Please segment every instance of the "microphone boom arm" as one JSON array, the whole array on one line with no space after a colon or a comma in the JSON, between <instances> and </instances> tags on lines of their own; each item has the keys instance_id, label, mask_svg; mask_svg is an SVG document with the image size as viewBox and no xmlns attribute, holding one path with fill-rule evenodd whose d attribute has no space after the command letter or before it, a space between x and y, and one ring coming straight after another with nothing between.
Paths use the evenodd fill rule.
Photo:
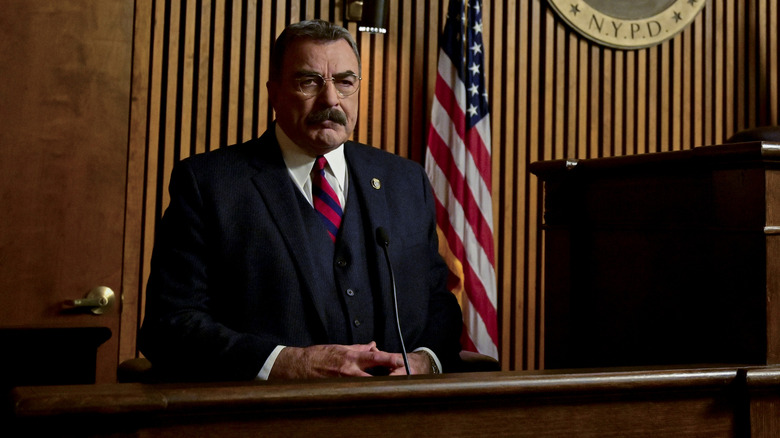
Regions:
<instances>
[{"instance_id":1,"label":"microphone boom arm","mask_svg":"<svg viewBox=\"0 0 780 438\"><path fill-rule=\"evenodd\" d=\"M395 314L396 324L401 345L402 354L407 375L411 375L407 353L401 329L398 308L396 285L394 274L390 260L388 249L389 243L389 238L386 231L383 227L378 227L376 230L376 236L378 244L382 247L385 257L390 275L393 301Z\"/></svg>"}]
</instances>

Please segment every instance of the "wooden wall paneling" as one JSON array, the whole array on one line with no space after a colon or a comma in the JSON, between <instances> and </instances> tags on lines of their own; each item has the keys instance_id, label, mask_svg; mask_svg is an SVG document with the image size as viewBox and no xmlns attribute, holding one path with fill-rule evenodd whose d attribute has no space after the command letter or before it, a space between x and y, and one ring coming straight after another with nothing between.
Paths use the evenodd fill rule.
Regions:
<instances>
[{"instance_id":1,"label":"wooden wall paneling","mask_svg":"<svg viewBox=\"0 0 780 438\"><path fill-rule=\"evenodd\" d=\"M636 51L636 58L637 66L636 71L637 91L636 96L637 106L634 115L636 125L636 136L634 139L635 147L632 153L636 154L640 154L649 152L647 148L647 124L650 117L648 113L648 102L651 98L650 82L647 75L648 71L647 63L648 53L648 49L644 49Z\"/></svg>"},{"instance_id":2,"label":"wooden wall paneling","mask_svg":"<svg viewBox=\"0 0 780 438\"><path fill-rule=\"evenodd\" d=\"M708 9L705 31L708 35L705 45L705 56L707 80L705 90L705 101L707 105L705 109L710 115L710 117L705 117L705 144L713 144L717 143L718 133L722 124L723 107L722 96L722 83L720 78L722 66L722 55L718 48L722 49L722 44L719 42L721 29L719 28L718 15L719 8L718 2L714 2L707 5Z\"/></svg>"},{"instance_id":3,"label":"wooden wall paneling","mask_svg":"<svg viewBox=\"0 0 780 438\"><path fill-rule=\"evenodd\" d=\"M420 136L424 139L427 133L424 131L422 122L423 114L419 113L425 106L423 91L425 76L424 67L426 64L424 57L426 44L424 39L426 23L424 19L426 11L428 8L427 2L419 2L414 2L414 11L413 15L414 25L414 29L412 37L413 41L411 56L413 60L411 67L412 69L412 86L410 89L412 106L411 111L413 113L417 112L420 117L410 117L410 130L408 134L410 144L409 157L417 161L421 161L421 155L420 146L423 142Z\"/></svg>"},{"instance_id":4,"label":"wooden wall paneling","mask_svg":"<svg viewBox=\"0 0 780 438\"><path fill-rule=\"evenodd\" d=\"M766 44L767 61L765 64L764 71L767 76L767 108L766 112L769 120L777 120L780 109L780 100L778 97L778 83L780 80L780 73L778 73L778 61L779 53L777 29L779 19L778 6L777 0L769 0L767 6L767 10L766 19L767 23Z\"/></svg>"},{"instance_id":5,"label":"wooden wall paneling","mask_svg":"<svg viewBox=\"0 0 780 438\"><path fill-rule=\"evenodd\" d=\"M244 15L242 0L228 2L229 7L225 12L225 17L229 24L225 36L228 41L228 45L225 49L229 60L228 68L224 73L229 77L226 85L227 91L227 137L225 143L230 145L242 142L239 130L239 120L242 110L240 100L245 84L240 81L243 55L242 51Z\"/></svg>"},{"instance_id":6,"label":"wooden wall paneling","mask_svg":"<svg viewBox=\"0 0 780 438\"><path fill-rule=\"evenodd\" d=\"M587 130L588 104L587 93L589 88L588 77L588 56L589 44L585 39L579 38L572 34L577 40L572 44L573 58L573 63L570 67L574 70L573 102L570 103L574 120L574 129L573 144L576 145L576 157L589 157L587 138Z\"/></svg>"},{"instance_id":7,"label":"wooden wall paneling","mask_svg":"<svg viewBox=\"0 0 780 438\"><path fill-rule=\"evenodd\" d=\"M161 141L160 147L162 152L161 156L163 161L161 178L163 182L161 188L163 205L169 205L169 194L167 190L174 162L181 158L180 151L181 132L178 128L178 122L180 114L180 108L178 104L179 92L178 94L180 67L179 59L180 53L180 41L181 35L180 26L181 2L166 2L168 9L164 17L168 27L166 34L167 38L167 61L164 65L163 87L165 88L163 104L163 119Z\"/></svg>"},{"instance_id":8,"label":"wooden wall paneling","mask_svg":"<svg viewBox=\"0 0 780 438\"><path fill-rule=\"evenodd\" d=\"M693 64L695 58L693 50L693 29L696 24L692 24L688 32L681 32L681 39L680 50L682 53L680 63L680 78L681 84L680 99L679 103L681 112L679 124L680 134L680 142L676 149L680 149L686 144L693 144L693 121L697 118L693 110L693 82L691 79L694 69Z\"/></svg>"},{"instance_id":9,"label":"wooden wall paneling","mask_svg":"<svg viewBox=\"0 0 780 438\"><path fill-rule=\"evenodd\" d=\"M392 66L398 66L401 57L399 53L399 32L391 32L383 36L384 54L382 69L384 73L382 81L382 85L377 94L381 103L381 129L377 136L384 141L386 149L395 151L400 155L399 146L396 140L397 106L398 101L389 97L400 95L397 85L399 69ZM399 22L399 2L393 2L389 4L390 12L388 24L390 29L400 29Z\"/></svg>"},{"instance_id":10,"label":"wooden wall paneling","mask_svg":"<svg viewBox=\"0 0 780 438\"><path fill-rule=\"evenodd\" d=\"M400 156L408 156L410 148L408 141L408 133L410 129L409 116L411 112L410 91L412 87L412 80L410 72L411 59L410 55L412 44L412 7L408 4L408 0L401 0L398 12L398 27L393 29L398 29L400 37L398 60L398 68L396 81L398 85L396 111L388 114L395 120L397 139L393 146Z\"/></svg>"},{"instance_id":11,"label":"wooden wall paneling","mask_svg":"<svg viewBox=\"0 0 780 438\"><path fill-rule=\"evenodd\" d=\"M745 98L746 92L746 67L745 63L746 51L737 49L745 47L748 36L743 30L742 26L735 26L734 32L735 34L735 76L735 91L737 101L741 101ZM735 125L738 132L746 123L746 116L747 110L746 105L735 105ZM746 23L745 5L741 2L736 2L733 20L737 23Z\"/></svg>"},{"instance_id":12,"label":"wooden wall paneling","mask_svg":"<svg viewBox=\"0 0 780 438\"><path fill-rule=\"evenodd\" d=\"M498 147L494 145L506 144L504 128L507 124L504 118L507 99L490 100L492 141L493 145L492 156L493 197L494 213L494 227L496 239L496 277L498 291L504 291L498 304L499 325L500 329L499 337L500 341L499 350L503 352L499 358L503 370L510 367L510 357L514 342L512 319L514 303L512 299L512 276L505 273L512 270L512 246L507 237L511 236L513 223L510 212L513 204L511 197L511 181L505 168L515 148ZM511 85L506 79L505 70L510 60L503 55L510 49L504 43L509 39L505 36L506 28L501 18L505 16L504 2L496 2L490 5L490 12L483 15L491 25L491 31L485 35L486 50L490 55L490 67L487 82L490 98L509 94Z\"/></svg>"},{"instance_id":13,"label":"wooden wall paneling","mask_svg":"<svg viewBox=\"0 0 780 438\"><path fill-rule=\"evenodd\" d=\"M693 141L692 145L704 145L704 118L709 112L705 110L704 101L704 81L700 79L703 77L705 68L704 61L704 13L700 13L692 24L689 30L694 36L693 51L694 66L693 67L692 77L698 79L693 79L693 122Z\"/></svg>"},{"instance_id":14,"label":"wooden wall paneling","mask_svg":"<svg viewBox=\"0 0 780 438\"><path fill-rule=\"evenodd\" d=\"M527 98L525 85L527 78L524 73L527 62L527 21L518 20L518 16L526 12L522 5L510 3L506 5L504 17L500 26L504 29L503 36L505 43L504 53L510 55L506 57L502 80L505 88L505 101L502 106L503 112L501 144L507 145L504 165L501 171L505 173L504 195L506 200L504 213L505 227L504 241L507 246L504 275L510 275L508 280L511 309L510 315L512 338L508 352L503 353L509 356L510 366L522 363L524 335L522 316L525 312L525 303L523 299L524 279L522 275L512 278L510 272L524 272L524 263L522 251L524 244L522 238L525 227L525 217L521 209L525 191L524 187L525 179L521 172L520 158L523 153L522 142L522 135L525 131L525 119L516 105L516 101L524 102Z\"/></svg>"},{"instance_id":15,"label":"wooden wall paneling","mask_svg":"<svg viewBox=\"0 0 780 438\"><path fill-rule=\"evenodd\" d=\"M614 55L614 51L609 49L604 49L601 54L600 74L603 79L600 91L601 95L594 112L601 118L601 122L595 124L592 134L592 141L596 144L600 144L600 156L614 156L614 151L613 138L612 134L613 130L613 104L615 88L615 81L613 63ZM594 93L597 97L599 93L598 87Z\"/></svg>"},{"instance_id":16,"label":"wooden wall paneling","mask_svg":"<svg viewBox=\"0 0 780 438\"><path fill-rule=\"evenodd\" d=\"M724 36L727 24L724 19L724 2L713 2L712 7L714 11L714 21L713 25L714 29L714 83L714 112L718 117L718 122L713 124L713 139L711 143L720 144L725 140L724 128L728 125L729 121L725 119L725 97L724 93L726 86L724 78L725 62Z\"/></svg>"},{"instance_id":17,"label":"wooden wall paneling","mask_svg":"<svg viewBox=\"0 0 780 438\"><path fill-rule=\"evenodd\" d=\"M760 20L758 6L755 2L748 2L748 22L746 29L749 35L748 58L748 70L746 75L748 92L748 115L747 126L754 126L761 123L758 109L760 104L761 96L761 92L758 79L761 74L759 65L761 60L760 54L761 48L759 24L760 26Z\"/></svg>"},{"instance_id":18,"label":"wooden wall paneling","mask_svg":"<svg viewBox=\"0 0 780 438\"><path fill-rule=\"evenodd\" d=\"M644 145L644 152L660 152L663 146L659 140L659 131L661 127L661 117L659 117L660 84L659 75L661 60L659 57L659 53L664 45L644 49L644 52L647 56L646 72L647 88L647 117L643 124L645 128L646 138Z\"/></svg>"},{"instance_id":19,"label":"wooden wall paneling","mask_svg":"<svg viewBox=\"0 0 780 438\"><path fill-rule=\"evenodd\" d=\"M723 26L724 62L723 81L724 103L723 132L724 140L737 131L737 122L735 116L735 107L733 104L736 98L734 91L734 77L735 55L733 49L735 46L735 26L732 24L736 23L735 16L735 5L732 1L724 5L724 15L727 21Z\"/></svg>"},{"instance_id":20,"label":"wooden wall paneling","mask_svg":"<svg viewBox=\"0 0 780 438\"><path fill-rule=\"evenodd\" d=\"M656 142L659 151L667 151L671 150L671 119L673 112L671 102L671 88L673 79L671 63L672 59L670 55L671 47L677 42L673 40L668 43L660 45L655 53L659 55L657 71L654 71L652 75L658 81L658 106L657 110L658 118L658 136Z\"/></svg>"},{"instance_id":21,"label":"wooden wall paneling","mask_svg":"<svg viewBox=\"0 0 780 438\"><path fill-rule=\"evenodd\" d=\"M134 65L131 78L131 98L133 103L131 107L128 136L130 145L141 145L145 147L129 147L128 152L128 159L123 260L122 293L119 341L119 362L134 357L136 352L137 329L142 313L144 274L143 264L144 260L144 194L145 190L144 177L146 160L147 128L147 110L149 103L150 70L146 68L138 68ZM135 6L133 57L135 65L147 65L151 54L152 0L137 0Z\"/></svg>"},{"instance_id":22,"label":"wooden wall paneling","mask_svg":"<svg viewBox=\"0 0 780 438\"><path fill-rule=\"evenodd\" d=\"M262 53L258 51L257 43L258 39L257 0L247 0L244 23L245 29L243 33L244 55L244 68L242 118L242 129L241 142L260 136L254 128L257 119L256 108L257 101L256 96L256 89L261 86L256 80L256 74L257 58L263 56L262 63L267 64L267 53Z\"/></svg>"},{"instance_id":23,"label":"wooden wall paneling","mask_svg":"<svg viewBox=\"0 0 780 438\"><path fill-rule=\"evenodd\" d=\"M683 79L682 70L684 67L683 59L684 43L682 35L678 35L672 48L672 60L671 65L672 69L672 79L670 119L671 127L671 141L670 150L678 150L682 149L682 121L685 116L683 110L682 99L685 89L682 79Z\"/></svg>"},{"instance_id":24,"label":"wooden wall paneling","mask_svg":"<svg viewBox=\"0 0 780 438\"><path fill-rule=\"evenodd\" d=\"M257 61L258 65L258 82L256 95L257 103L257 126L255 135L259 136L268 128L273 117L273 111L270 107L266 87L269 77L270 71L268 59L270 59L270 51L272 46L272 42L277 36L272 33L271 20L271 6L269 1L262 1L259 13L259 28L258 32L260 41L259 46L260 55Z\"/></svg>"},{"instance_id":25,"label":"wooden wall paneling","mask_svg":"<svg viewBox=\"0 0 780 438\"><path fill-rule=\"evenodd\" d=\"M210 87L210 110L209 114L210 134L206 147L207 150L212 150L222 143L223 83L223 63L225 42L226 20L225 13L226 9L225 0L215 0L212 4L212 25L210 33L211 39L211 45L210 50L212 54L210 68L211 72L208 86Z\"/></svg>"},{"instance_id":26,"label":"wooden wall paneling","mask_svg":"<svg viewBox=\"0 0 780 438\"><path fill-rule=\"evenodd\" d=\"M611 100L613 106L612 111L613 117L611 130L608 130L613 140L613 146L611 152L611 156L616 156L625 155L625 136L623 133L626 119L625 115L626 97L627 95L625 75L626 70L625 65L625 55L623 51L612 51L614 60L613 67L614 94Z\"/></svg>"},{"instance_id":27,"label":"wooden wall paneling","mask_svg":"<svg viewBox=\"0 0 780 438\"><path fill-rule=\"evenodd\" d=\"M543 47L544 76L542 80L542 86L540 91L544 94L541 105L543 109L539 115L542 141L540 149L544 159L551 159L556 150L555 143L556 139L554 130L555 126L555 120L554 113L556 109L555 105L556 91L556 74L555 63L556 59L555 50L555 29L556 31L554 12L549 9L545 9L542 19L544 22L543 28L544 32L541 40L546 42Z\"/></svg>"},{"instance_id":28,"label":"wooden wall paneling","mask_svg":"<svg viewBox=\"0 0 780 438\"><path fill-rule=\"evenodd\" d=\"M636 51L629 51L625 53L625 69L626 99L623 109L625 124L625 132L622 136L624 142L623 155L628 155L636 153L636 140L637 124L634 112L637 108L637 100L636 96L638 91L636 84Z\"/></svg>"},{"instance_id":29,"label":"wooden wall paneling","mask_svg":"<svg viewBox=\"0 0 780 438\"><path fill-rule=\"evenodd\" d=\"M197 0L188 0L182 3L183 9L181 15L181 20L184 24L183 29L183 38L181 62L182 66L181 79L180 108L177 112L179 113L181 128L179 129L181 138L179 142L182 156L191 154L193 115L194 111L193 109L197 104L193 91L195 90L195 43L196 37L195 33L196 25Z\"/></svg>"},{"instance_id":30,"label":"wooden wall paneling","mask_svg":"<svg viewBox=\"0 0 780 438\"><path fill-rule=\"evenodd\" d=\"M546 112L546 117L550 119L554 126L554 149L551 158L567 158L567 140L566 135L567 131L565 123L567 112L566 99L567 95L566 56L566 47L567 33L565 28L557 24L557 17L554 16L555 12L548 8L547 15L554 24L550 25L551 28L555 29L554 38L548 41L548 46L552 47L555 54L555 61L554 65L555 77L555 83L554 87L555 97L555 106L551 110Z\"/></svg>"},{"instance_id":31,"label":"wooden wall paneling","mask_svg":"<svg viewBox=\"0 0 780 438\"><path fill-rule=\"evenodd\" d=\"M208 149L210 112L209 99L210 84L211 46L212 41L211 26L213 13L211 0L199 0L197 4L197 11L195 19L199 21L198 29L196 33L197 47L196 57L197 77L193 77L195 88L192 92L196 102L194 106L196 113L194 124L195 137L192 154L202 153Z\"/></svg>"},{"instance_id":32,"label":"wooden wall paneling","mask_svg":"<svg viewBox=\"0 0 780 438\"><path fill-rule=\"evenodd\" d=\"M739 129L760 124L778 124L778 0L711 0L690 26L674 38L656 47L629 51L609 49L590 42L569 28L545 1L483 0L486 72L493 131L493 183L499 299L501 363L505 370L542 367L542 245L540 235L542 193L536 179L527 175L527 165L538 159L627 155L719 143ZM274 118L267 101L268 57L274 40L288 22L317 17L343 23L343 3L311 0L190 0L177 4L155 0L136 0L136 43L131 128L131 157L143 157L144 175L129 182L128 193L141 200L142 217L126 226L140 228L140 275L124 284L138 283L142 302L155 224L167 202L167 182L172 164L181 157L258 136ZM354 138L422 163L435 84L439 34L444 22L447 0L391 1L390 27L387 35L357 35L355 22L345 26L356 35L364 61L359 123Z\"/></svg>"},{"instance_id":33,"label":"wooden wall paneling","mask_svg":"<svg viewBox=\"0 0 780 438\"><path fill-rule=\"evenodd\" d=\"M714 36L713 23L715 14L712 8L712 2L710 2L704 7L708 9L704 15L704 41L706 41L704 48L704 110L701 115L706 115L713 107L713 92L715 72L712 70L715 68L714 51ZM713 140L712 117L703 117L704 121L704 133L703 144L712 144Z\"/></svg>"},{"instance_id":34,"label":"wooden wall paneling","mask_svg":"<svg viewBox=\"0 0 780 438\"><path fill-rule=\"evenodd\" d=\"M755 79L758 93L758 98L757 107L761 115L758 119L757 124L761 125L765 124L763 115L767 114L767 101L768 85L767 83L768 75L766 71L769 54L767 53L768 45L768 37L769 31L767 28L768 20L767 1L759 1L756 6L757 12L755 32L757 33L757 62L755 66L757 70ZM773 29L772 32L776 33L778 29Z\"/></svg>"},{"instance_id":35,"label":"wooden wall paneling","mask_svg":"<svg viewBox=\"0 0 780 438\"><path fill-rule=\"evenodd\" d=\"M771 0L768 14L769 20L769 31L767 36L769 40L768 48L768 52L770 59L766 70L770 77L769 97L770 101L769 114L768 114L770 122L780 120L780 38L777 31L780 25L780 8L778 0Z\"/></svg>"},{"instance_id":36,"label":"wooden wall paneling","mask_svg":"<svg viewBox=\"0 0 780 438\"><path fill-rule=\"evenodd\" d=\"M371 34L361 33L356 38L361 54L361 77L365 78L361 84L362 91L359 95L359 115L353 138L355 140L364 143L368 143L368 134L370 118L369 109L369 104L373 85L372 70L372 61L373 57L370 48L370 38L372 38ZM356 33L356 25L354 23L347 26L353 35Z\"/></svg>"},{"instance_id":37,"label":"wooden wall paneling","mask_svg":"<svg viewBox=\"0 0 780 438\"><path fill-rule=\"evenodd\" d=\"M144 191L143 228L141 234L143 259L141 265L141 294L139 314L142 321L144 313L146 282L148 276L156 223L162 203L162 185L157 181L161 179L159 167L160 137L163 130L160 124L162 96L164 91L162 87L163 67L163 46L165 31L165 21L155 17L165 17L165 3L149 0L150 7L149 14L138 13L149 9L139 7L144 3L137 2L136 20L148 20L151 28L151 56L147 58L134 58L133 70L135 75L144 76L148 71L149 93L147 105L143 106L139 105L142 100L135 100L130 112L146 113L147 117L142 119L139 113L138 120L145 120L147 136L130 145L130 151L143 150L146 158L146 169L142 175L129 175L129 179L143 178ZM137 44L144 44L145 34L136 34L134 38ZM131 127L131 131L141 131L142 127Z\"/></svg>"},{"instance_id":38,"label":"wooden wall paneling","mask_svg":"<svg viewBox=\"0 0 780 438\"><path fill-rule=\"evenodd\" d=\"M531 15L532 31L528 39L531 44L530 54L529 91L529 106L527 132L528 146L527 159L521 164L527 179L527 215L528 225L527 242L524 249L527 262L524 269L527 277L527 284L525 298L525 330L524 335L526 348L524 354L525 358L523 369L539 369L539 358L537 354L537 347L539 336L539 307L542 301L539 297L540 290L537 272L539 224L539 186L538 181L528 170L528 164L543 159L544 155L539 152L545 148L540 144L543 134L540 111L543 101L542 72L542 51L545 45L543 19L544 5L537 3L531 3Z\"/></svg>"},{"instance_id":39,"label":"wooden wall paneling","mask_svg":"<svg viewBox=\"0 0 780 438\"><path fill-rule=\"evenodd\" d=\"M425 92L424 97L425 101L424 112L425 116L421 134L422 141L420 151L420 157L424 157L427 146L428 123L433 105L433 97L435 93L436 81L438 74L439 39L444 27L446 20L448 8L448 4L443 2L437 2L430 6L428 12L429 16L426 21L429 23L426 29L424 38L426 42L425 54L426 64Z\"/></svg>"},{"instance_id":40,"label":"wooden wall paneling","mask_svg":"<svg viewBox=\"0 0 780 438\"><path fill-rule=\"evenodd\" d=\"M577 126L577 102L578 58L577 54L578 38L573 32L569 31L566 34L566 43L562 46L566 48L567 58L565 62L558 68L564 68L566 77L566 94L565 105L567 112L565 119L559 122L566 125L566 138L567 152L571 158L579 157L577 134L578 131Z\"/></svg>"},{"instance_id":41,"label":"wooden wall paneling","mask_svg":"<svg viewBox=\"0 0 780 438\"><path fill-rule=\"evenodd\" d=\"M371 34L371 40L372 66L371 91L368 112L364 117L368 120L368 132L369 136L366 143L382 149L389 150L395 152L394 145L389 144L385 135L383 135L383 126L387 117L383 109L385 82L385 77L393 72L389 65L385 63L385 50L387 46L387 34Z\"/></svg>"},{"instance_id":42,"label":"wooden wall paneling","mask_svg":"<svg viewBox=\"0 0 780 438\"><path fill-rule=\"evenodd\" d=\"M778 20L778 0L768 0L763 3L765 10L763 31L761 37L764 47L763 51L765 59L761 64L761 73L765 83L763 97L762 113L764 117L761 124L765 125L771 124L773 120L778 120L777 114L780 110L778 103L780 101L777 96L778 90L778 82L780 74L777 70L778 66L778 30L777 26Z\"/></svg>"},{"instance_id":43,"label":"wooden wall paneling","mask_svg":"<svg viewBox=\"0 0 780 438\"><path fill-rule=\"evenodd\" d=\"M301 12L300 3L306 3L306 0L297 2L293 1L288 1L287 4L289 16L288 22L291 23L301 21L302 17L301 16Z\"/></svg>"},{"instance_id":44,"label":"wooden wall paneling","mask_svg":"<svg viewBox=\"0 0 780 438\"><path fill-rule=\"evenodd\" d=\"M590 155L598 157L605 155L604 146L609 144L605 141L601 141L600 129L603 125L603 121L602 100L604 95L600 87L604 85L607 79L607 72L602 70L602 55L604 50L592 44L589 48L589 77L594 78L601 78L603 81L591 80L588 81L588 96L587 100L589 108L586 112L587 118L587 142L589 146Z\"/></svg>"}]
</instances>

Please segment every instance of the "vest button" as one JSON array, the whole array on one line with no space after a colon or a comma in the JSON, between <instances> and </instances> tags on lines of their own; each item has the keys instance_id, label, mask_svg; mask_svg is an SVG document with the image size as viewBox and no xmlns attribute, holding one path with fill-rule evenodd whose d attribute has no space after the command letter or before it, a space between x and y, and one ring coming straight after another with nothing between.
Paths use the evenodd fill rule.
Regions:
<instances>
[{"instance_id":1,"label":"vest button","mask_svg":"<svg viewBox=\"0 0 780 438\"><path fill-rule=\"evenodd\" d=\"M340 257L336 259L336 266L342 268L347 266L347 261L343 258Z\"/></svg>"},{"instance_id":2,"label":"vest button","mask_svg":"<svg viewBox=\"0 0 780 438\"><path fill-rule=\"evenodd\" d=\"M359 327L361 324L361 322L359 320L355 319L354 322L355 327Z\"/></svg>"},{"instance_id":3,"label":"vest button","mask_svg":"<svg viewBox=\"0 0 780 438\"><path fill-rule=\"evenodd\" d=\"M355 295L355 291L352 289L348 289L345 291L346 295L347 295L351 297Z\"/></svg>"}]
</instances>

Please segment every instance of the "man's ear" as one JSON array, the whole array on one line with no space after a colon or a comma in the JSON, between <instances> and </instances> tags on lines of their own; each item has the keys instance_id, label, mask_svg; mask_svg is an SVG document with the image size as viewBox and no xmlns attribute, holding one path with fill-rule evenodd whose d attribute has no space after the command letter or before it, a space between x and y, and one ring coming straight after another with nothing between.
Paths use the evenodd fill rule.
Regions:
<instances>
[{"instance_id":1,"label":"man's ear","mask_svg":"<svg viewBox=\"0 0 780 438\"><path fill-rule=\"evenodd\" d=\"M271 103L272 108L276 109L276 91L279 87L274 85L277 85L270 80L266 82L266 86L268 98L270 103Z\"/></svg>"}]
</instances>

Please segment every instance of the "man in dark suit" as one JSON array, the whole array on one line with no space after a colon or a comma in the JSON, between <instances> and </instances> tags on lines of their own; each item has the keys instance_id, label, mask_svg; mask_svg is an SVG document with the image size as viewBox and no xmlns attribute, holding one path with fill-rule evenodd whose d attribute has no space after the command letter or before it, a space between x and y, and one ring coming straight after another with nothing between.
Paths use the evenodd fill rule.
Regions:
<instances>
[{"instance_id":1,"label":"man in dark suit","mask_svg":"<svg viewBox=\"0 0 780 438\"><path fill-rule=\"evenodd\" d=\"M412 374L457 370L462 319L458 304L446 287L447 269L438 254L433 194L421 165L366 145L348 141L357 120L360 62L356 44L346 29L318 20L294 24L287 28L275 43L267 91L277 116L275 124L258 139L186 159L175 166L170 183L171 201L157 233L147 293L146 315L140 337L141 350L160 372L179 379L210 379L295 378L325 376L365 376L375 374L406 374L396 322L390 270L375 236L378 228L386 229L390 261L397 284L398 314Z\"/></svg>"}]
</instances>

